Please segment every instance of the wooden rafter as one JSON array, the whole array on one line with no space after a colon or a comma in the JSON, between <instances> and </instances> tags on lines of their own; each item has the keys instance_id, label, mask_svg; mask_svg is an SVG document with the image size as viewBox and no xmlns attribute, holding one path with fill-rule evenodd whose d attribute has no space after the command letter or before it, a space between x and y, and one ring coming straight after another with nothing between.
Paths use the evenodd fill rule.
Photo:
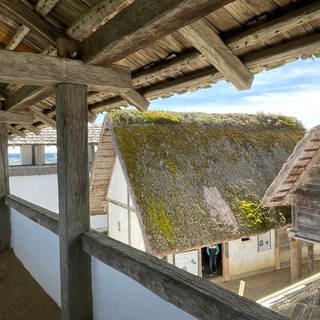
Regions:
<instances>
[{"instance_id":1,"label":"wooden rafter","mask_svg":"<svg viewBox=\"0 0 320 320\"><path fill-rule=\"evenodd\" d=\"M30 9L27 5L22 2L18 0L0 0L0 14L4 15L11 19L18 24L23 24L30 28L31 31L37 34L45 41L49 44L55 45L55 42L58 37L62 36L59 31L49 23L40 17L37 13Z\"/></svg>"},{"instance_id":2,"label":"wooden rafter","mask_svg":"<svg viewBox=\"0 0 320 320\"><path fill-rule=\"evenodd\" d=\"M34 86L24 86L13 94L10 95L4 102L4 110L21 110L33 105L45 99L54 94L54 88L41 88Z\"/></svg>"},{"instance_id":3,"label":"wooden rafter","mask_svg":"<svg viewBox=\"0 0 320 320\"><path fill-rule=\"evenodd\" d=\"M201 19L181 29L180 32L198 51L202 53L207 60L223 75L225 79L233 83L236 88L240 90L248 89L251 87L253 76L249 70L241 61L223 42L213 29L208 21L204 19Z\"/></svg>"},{"instance_id":4,"label":"wooden rafter","mask_svg":"<svg viewBox=\"0 0 320 320\"><path fill-rule=\"evenodd\" d=\"M36 127L32 125L28 125L24 124L23 127L27 130L35 134L35 135L39 135L41 133L41 129L37 128Z\"/></svg>"},{"instance_id":5,"label":"wooden rafter","mask_svg":"<svg viewBox=\"0 0 320 320\"><path fill-rule=\"evenodd\" d=\"M249 54L243 57L243 61L252 73L260 71L262 66L268 65L270 60L277 64L281 63L284 61L293 61L300 55L307 55L311 52L315 52L315 48L320 48L320 34L316 34L301 40L297 40L259 51L254 54ZM223 80L223 76L213 67L207 67L207 68L193 73L189 75L185 75L179 78L155 85L144 89L139 92L147 98L151 99L168 94L169 95L175 91L179 91L188 90L188 88L200 87L206 84L210 85L220 80ZM101 112L113 108L126 105L125 101L120 98L112 98L90 106L90 110L94 112ZM141 82L140 74L133 75L133 83L135 86L135 81L136 77ZM148 76L152 77L153 73L153 68L148 73L142 72L144 76ZM177 63L183 62L184 58L189 59L191 55L184 55ZM168 63L167 68L174 68L178 66L173 63ZM163 72L162 69L155 68L155 73Z\"/></svg>"},{"instance_id":6,"label":"wooden rafter","mask_svg":"<svg viewBox=\"0 0 320 320\"><path fill-rule=\"evenodd\" d=\"M0 111L0 123L13 124L11 123L20 124L29 124L33 122L33 117L31 113L21 113L4 111Z\"/></svg>"},{"instance_id":7,"label":"wooden rafter","mask_svg":"<svg viewBox=\"0 0 320 320\"><path fill-rule=\"evenodd\" d=\"M53 128L56 128L56 121L51 118L39 110L35 107L31 107L31 111L32 111L36 119L37 119L48 125Z\"/></svg>"},{"instance_id":8,"label":"wooden rafter","mask_svg":"<svg viewBox=\"0 0 320 320\"><path fill-rule=\"evenodd\" d=\"M7 50L13 50L22 42L26 35L30 32L30 28L24 25L21 25L16 32L6 47Z\"/></svg>"},{"instance_id":9,"label":"wooden rafter","mask_svg":"<svg viewBox=\"0 0 320 320\"><path fill-rule=\"evenodd\" d=\"M25 133L17 129L13 126L11 125L7 125L9 132L13 133L13 134L18 136L25 137L26 135Z\"/></svg>"},{"instance_id":10,"label":"wooden rafter","mask_svg":"<svg viewBox=\"0 0 320 320\"><path fill-rule=\"evenodd\" d=\"M130 69L123 67L109 67L105 68L85 65L82 61L41 55L32 53L13 52L0 49L0 57L1 65L0 82L9 83L14 83L39 86L55 86L61 83L67 83L84 84L93 90L110 90L114 92L125 92L131 88L131 82Z\"/></svg>"},{"instance_id":11,"label":"wooden rafter","mask_svg":"<svg viewBox=\"0 0 320 320\"><path fill-rule=\"evenodd\" d=\"M137 107L138 110L143 111L147 109L150 103L144 96L135 90L132 89L120 94L123 98L127 100L129 104L133 104L132 105Z\"/></svg>"},{"instance_id":12,"label":"wooden rafter","mask_svg":"<svg viewBox=\"0 0 320 320\"><path fill-rule=\"evenodd\" d=\"M126 7L131 4L135 0L103 0L98 2L94 5L86 12L70 25L65 32L68 37L75 40L82 40L87 37L94 32L117 14Z\"/></svg>"},{"instance_id":13,"label":"wooden rafter","mask_svg":"<svg viewBox=\"0 0 320 320\"><path fill-rule=\"evenodd\" d=\"M49 14L50 12L56 5L60 0L38 0L38 1L35 7L35 11L41 15L41 16L45 16Z\"/></svg>"},{"instance_id":14,"label":"wooden rafter","mask_svg":"<svg viewBox=\"0 0 320 320\"><path fill-rule=\"evenodd\" d=\"M83 59L86 63L99 64L108 64L117 61L138 50L145 47L166 35L171 33L235 0L200 0L196 1L192 0L136 0L131 4L89 37L82 42L82 55Z\"/></svg>"}]
</instances>

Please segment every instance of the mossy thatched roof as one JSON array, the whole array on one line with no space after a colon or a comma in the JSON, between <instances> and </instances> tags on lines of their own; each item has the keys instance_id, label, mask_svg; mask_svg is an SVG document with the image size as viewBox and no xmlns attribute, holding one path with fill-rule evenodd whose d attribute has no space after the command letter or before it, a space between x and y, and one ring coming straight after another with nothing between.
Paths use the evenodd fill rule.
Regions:
<instances>
[{"instance_id":1,"label":"mossy thatched roof","mask_svg":"<svg viewBox=\"0 0 320 320\"><path fill-rule=\"evenodd\" d=\"M119 111L109 114L111 132L114 136L117 151L132 190L132 194L144 232L147 250L159 255L178 250L188 249L218 241L234 239L247 235L271 229L274 225L286 223L286 217L261 206L260 201L265 191L277 174L284 162L304 133L302 125L292 118L275 115L204 114L198 113L138 112Z\"/></svg>"}]
</instances>

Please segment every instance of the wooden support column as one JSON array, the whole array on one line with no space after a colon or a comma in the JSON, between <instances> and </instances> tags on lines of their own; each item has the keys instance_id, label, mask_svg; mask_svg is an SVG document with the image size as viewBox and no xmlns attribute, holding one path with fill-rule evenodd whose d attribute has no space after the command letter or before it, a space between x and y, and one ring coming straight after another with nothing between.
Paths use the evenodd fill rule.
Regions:
<instances>
[{"instance_id":1,"label":"wooden support column","mask_svg":"<svg viewBox=\"0 0 320 320\"><path fill-rule=\"evenodd\" d=\"M296 282L302 278L302 245L301 240L293 238L290 238L290 254L291 274L291 281L292 283Z\"/></svg>"},{"instance_id":2,"label":"wooden support column","mask_svg":"<svg viewBox=\"0 0 320 320\"><path fill-rule=\"evenodd\" d=\"M281 268L280 250L280 238L279 229L277 228L275 228L274 237L275 237L274 252L275 266L275 270L280 270Z\"/></svg>"},{"instance_id":3,"label":"wooden support column","mask_svg":"<svg viewBox=\"0 0 320 320\"><path fill-rule=\"evenodd\" d=\"M308 242L307 245L308 261L308 271L310 275L313 274L315 268L314 253L314 244L310 242Z\"/></svg>"},{"instance_id":4,"label":"wooden support column","mask_svg":"<svg viewBox=\"0 0 320 320\"><path fill-rule=\"evenodd\" d=\"M224 281L230 281L231 279L230 267L229 254L229 244L228 242L224 242L222 245L222 259L223 271Z\"/></svg>"},{"instance_id":5,"label":"wooden support column","mask_svg":"<svg viewBox=\"0 0 320 320\"><path fill-rule=\"evenodd\" d=\"M11 245L10 240L11 237L10 214L9 208L5 205L4 200L5 195L10 194L9 187L8 159L8 139L7 126L4 124L0 124L0 254L10 249Z\"/></svg>"},{"instance_id":6,"label":"wooden support column","mask_svg":"<svg viewBox=\"0 0 320 320\"><path fill-rule=\"evenodd\" d=\"M68 84L59 84L56 89L57 146L58 152L58 162L57 166L59 194L59 222L61 289L61 304L62 320L88 320L92 318L91 257L81 250L81 242L79 236L90 229L89 210L89 182L88 159L88 130L87 89L86 85Z\"/></svg>"}]
</instances>

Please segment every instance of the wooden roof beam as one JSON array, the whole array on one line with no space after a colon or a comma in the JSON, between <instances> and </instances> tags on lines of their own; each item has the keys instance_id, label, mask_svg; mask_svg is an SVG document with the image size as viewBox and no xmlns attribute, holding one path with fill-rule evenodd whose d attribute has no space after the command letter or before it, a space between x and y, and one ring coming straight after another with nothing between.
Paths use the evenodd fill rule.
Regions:
<instances>
[{"instance_id":1,"label":"wooden roof beam","mask_svg":"<svg viewBox=\"0 0 320 320\"><path fill-rule=\"evenodd\" d=\"M272 60L276 65L286 60L288 61L292 61L300 56L309 55L314 52L316 48L320 48L320 33L307 37L302 40L298 39L294 41L259 51L256 53L244 56L243 59L244 62L251 72L258 72L261 66L267 65ZM222 74L217 71L215 67L208 67L189 75L185 75L179 78L162 83L146 88L139 93L143 94L147 99L153 99L159 96L169 95L175 91L183 91L197 86L202 87L207 83L209 85L224 79ZM111 99L91 105L89 109L94 112L100 112L112 109L117 107L126 105L124 100L120 98L111 98ZM192 55L186 54L176 60L176 66L173 61L164 66L170 68L179 67L180 63L184 63L185 58L188 62ZM147 75L144 70L141 74L145 77L152 76L154 69L151 69ZM135 79L141 81L140 74L133 75L133 82L135 85ZM158 67L155 67L155 73L162 72Z\"/></svg>"},{"instance_id":2,"label":"wooden roof beam","mask_svg":"<svg viewBox=\"0 0 320 320\"><path fill-rule=\"evenodd\" d=\"M239 90L244 90L250 88L253 80L253 76L249 70L241 61L223 42L213 29L209 22L205 19L201 19L181 29L180 32L198 51L202 53L207 60L223 75L225 79L229 81Z\"/></svg>"},{"instance_id":3,"label":"wooden roof beam","mask_svg":"<svg viewBox=\"0 0 320 320\"><path fill-rule=\"evenodd\" d=\"M1 65L0 82L22 84L34 86L55 86L61 83L70 83L87 85L92 91L109 90L113 92L125 92L131 89L131 77L129 68L115 66L106 68L86 65L81 61L57 57L47 56L31 53L9 51L0 49L0 57Z\"/></svg>"},{"instance_id":4,"label":"wooden roof beam","mask_svg":"<svg viewBox=\"0 0 320 320\"><path fill-rule=\"evenodd\" d=\"M150 102L142 95L137 91L132 89L120 94L124 99L128 101L129 104L131 104L141 111L145 111L149 106Z\"/></svg>"},{"instance_id":5,"label":"wooden roof beam","mask_svg":"<svg viewBox=\"0 0 320 320\"><path fill-rule=\"evenodd\" d=\"M7 45L6 48L8 50L15 50L16 47L22 42L26 35L30 32L30 28L25 25L21 25L16 32L13 37Z\"/></svg>"},{"instance_id":6,"label":"wooden roof beam","mask_svg":"<svg viewBox=\"0 0 320 320\"><path fill-rule=\"evenodd\" d=\"M75 40L82 40L87 37L94 32L117 14L126 7L131 4L135 0L103 0L98 2L94 5L86 12L70 25L65 32L68 37ZM47 0L39 0L43 2Z\"/></svg>"},{"instance_id":7,"label":"wooden roof beam","mask_svg":"<svg viewBox=\"0 0 320 320\"><path fill-rule=\"evenodd\" d=\"M39 35L48 45L50 44L55 45L56 39L61 36L62 36L60 32L56 30L56 28L46 21L21 1L17 0L0 0L0 14L1 14L9 18L13 21L18 24L23 24L27 26L33 32Z\"/></svg>"},{"instance_id":8,"label":"wooden roof beam","mask_svg":"<svg viewBox=\"0 0 320 320\"><path fill-rule=\"evenodd\" d=\"M35 7L35 11L40 14L40 15L44 17L45 16L49 14L50 12L56 5L60 0L38 0L38 1Z\"/></svg>"},{"instance_id":9,"label":"wooden roof beam","mask_svg":"<svg viewBox=\"0 0 320 320\"><path fill-rule=\"evenodd\" d=\"M233 50L241 49L247 47L253 46L260 42L265 41L282 33L298 27L317 19L320 20L320 1L313 1L313 3L280 16L267 22L265 22L260 25L250 29L240 34L227 39L226 44Z\"/></svg>"},{"instance_id":10,"label":"wooden roof beam","mask_svg":"<svg viewBox=\"0 0 320 320\"><path fill-rule=\"evenodd\" d=\"M8 131L15 135L20 136L24 138L26 135L26 134L12 126L13 125L7 125L8 129Z\"/></svg>"},{"instance_id":11,"label":"wooden roof beam","mask_svg":"<svg viewBox=\"0 0 320 320\"><path fill-rule=\"evenodd\" d=\"M135 0L132 4L121 11L111 20L82 42L82 58L86 63L95 64L109 64L119 60L136 51L147 46L157 40L214 11L235 0L164 0L160 1L156 0Z\"/></svg>"},{"instance_id":12,"label":"wooden roof beam","mask_svg":"<svg viewBox=\"0 0 320 320\"><path fill-rule=\"evenodd\" d=\"M35 134L35 135L39 135L41 133L41 129L34 127L36 126L24 124L23 127L27 130Z\"/></svg>"},{"instance_id":13,"label":"wooden roof beam","mask_svg":"<svg viewBox=\"0 0 320 320\"><path fill-rule=\"evenodd\" d=\"M46 124L55 129L56 127L56 121L51 118L45 114L43 113L35 107L31 107L31 109L30 109L33 113L34 117L39 120Z\"/></svg>"},{"instance_id":14,"label":"wooden roof beam","mask_svg":"<svg viewBox=\"0 0 320 320\"><path fill-rule=\"evenodd\" d=\"M33 122L33 117L31 113L20 113L4 111L0 111L0 123L13 124L11 123L18 124L29 124Z\"/></svg>"}]
</instances>

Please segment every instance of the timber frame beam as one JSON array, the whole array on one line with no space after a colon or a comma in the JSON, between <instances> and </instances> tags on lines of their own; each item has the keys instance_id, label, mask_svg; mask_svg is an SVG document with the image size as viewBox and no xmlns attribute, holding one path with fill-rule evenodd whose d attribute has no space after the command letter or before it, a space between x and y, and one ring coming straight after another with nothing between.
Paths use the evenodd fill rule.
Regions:
<instances>
[{"instance_id":1,"label":"timber frame beam","mask_svg":"<svg viewBox=\"0 0 320 320\"><path fill-rule=\"evenodd\" d=\"M180 32L198 51L202 53L207 60L223 75L225 79L231 82L239 90L244 90L250 88L253 80L253 76L249 70L240 60L224 43L216 33L208 21L204 19L201 19L181 29Z\"/></svg>"},{"instance_id":2,"label":"timber frame beam","mask_svg":"<svg viewBox=\"0 0 320 320\"><path fill-rule=\"evenodd\" d=\"M16 112L0 111L0 123L13 124L11 123L18 124L32 124L33 120L33 116L32 113L20 113Z\"/></svg>"},{"instance_id":3,"label":"timber frame beam","mask_svg":"<svg viewBox=\"0 0 320 320\"><path fill-rule=\"evenodd\" d=\"M107 68L85 65L82 61L69 59L22 52L14 52L0 49L0 57L1 65L0 82L9 83L13 83L36 86L56 86L61 83L72 83L86 85L93 90L109 90L115 92L125 92L131 88L131 82L130 69L123 67L107 67Z\"/></svg>"},{"instance_id":4,"label":"timber frame beam","mask_svg":"<svg viewBox=\"0 0 320 320\"><path fill-rule=\"evenodd\" d=\"M234 1L235 0L160 0L136 0L132 4L121 11L117 15L89 37L82 42L82 58L85 63L94 64L109 64L120 60L128 55L169 34L206 15Z\"/></svg>"}]
</instances>

